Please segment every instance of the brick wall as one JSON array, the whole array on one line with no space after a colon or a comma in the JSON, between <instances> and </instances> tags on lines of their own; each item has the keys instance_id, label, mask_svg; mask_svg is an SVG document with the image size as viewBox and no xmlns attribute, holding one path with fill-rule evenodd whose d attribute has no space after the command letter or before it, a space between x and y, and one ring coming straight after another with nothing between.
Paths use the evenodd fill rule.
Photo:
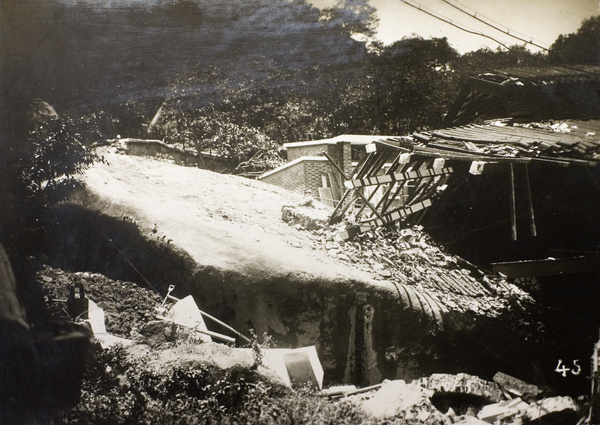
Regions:
<instances>
[{"instance_id":1,"label":"brick wall","mask_svg":"<svg viewBox=\"0 0 600 425\"><path fill-rule=\"evenodd\" d=\"M306 189L305 180L304 164L301 162L282 169L278 171L272 172L267 175L259 177L261 181L281 187L288 190L302 193Z\"/></svg>"},{"instance_id":2,"label":"brick wall","mask_svg":"<svg viewBox=\"0 0 600 425\"><path fill-rule=\"evenodd\" d=\"M323 174L332 173L336 172L333 168L329 161L305 161L305 165L304 167L306 187L311 191L311 195L315 198L319 198L319 193L318 188L323 186L322 182L322 178Z\"/></svg>"},{"instance_id":3,"label":"brick wall","mask_svg":"<svg viewBox=\"0 0 600 425\"><path fill-rule=\"evenodd\" d=\"M322 186L322 175L329 173L333 174L337 173L326 158L320 159L311 159L309 158L258 178L262 181L271 184L296 192L309 194L318 200L319 194L318 188Z\"/></svg>"}]
</instances>

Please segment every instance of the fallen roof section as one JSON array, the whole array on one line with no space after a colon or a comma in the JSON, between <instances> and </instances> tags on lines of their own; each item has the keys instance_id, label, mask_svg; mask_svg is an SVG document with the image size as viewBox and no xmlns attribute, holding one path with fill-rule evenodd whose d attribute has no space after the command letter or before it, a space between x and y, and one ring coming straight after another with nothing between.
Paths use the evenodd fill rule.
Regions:
<instances>
[{"instance_id":1,"label":"fallen roof section","mask_svg":"<svg viewBox=\"0 0 600 425\"><path fill-rule=\"evenodd\" d=\"M463 125L487 119L493 119L501 117L510 117L513 122L527 122L552 119L579 118L600 118L600 98L597 93L600 88L600 66L584 65L566 66L515 68L494 71L469 78L445 118L445 125L450 126Z\"/></svg>"},{"instance_id":2,"label":"fallen roof section","mask_svg":"<svg viewBox=\"0 0 600 425\"><path fill-rule=\"evenodd\" d=\"M383 226L416 214L422 214L450 184L459 184L460 180L449 181L457 165L463 164L460 168L476 175L481 174L487 165L496 164L510 167L511 187L515 186L514 166L535 163L564 167L595 167L600 161L600 137L596 130L600 128L600 121L572 122L564 123L516 125L511 126L501 122L482 125L470 125L416 133L409 137L386 138L365 146L368 153L349 176L338 169L345 181L346 191L331 216L330 223L339 223L346 212L351 211L355 225L340 234L343 239L348 239L371 228ZM516 239L516 216L513 210L513 239ZM529 211L533 222L533 206ZM463 171L464 179L469 174ZM329 158L334 165L335 161Z\"/></svg>"}]
</instances>

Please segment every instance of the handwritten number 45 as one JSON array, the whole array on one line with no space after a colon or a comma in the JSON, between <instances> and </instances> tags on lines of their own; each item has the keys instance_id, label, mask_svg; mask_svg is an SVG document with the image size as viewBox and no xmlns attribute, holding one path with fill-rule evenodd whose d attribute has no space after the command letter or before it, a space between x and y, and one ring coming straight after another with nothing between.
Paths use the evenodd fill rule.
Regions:
<instances>
[{"instance_id":1,"label":"handwritten number 45","mask_svg":"<svg viewBox=\"0 0 600 425\"><path fill-rule=\"evenodd\" d=\"M554 371L558 373L561 373L563 377L567 377L567 372L571 372L571 374L576 376L580 374L581 372L581 368L579 364L578 363L579 359L573 360L573 369L565 367L562 363L562 359L559 359L556 367Z\"/></svg>"}]
</instances>

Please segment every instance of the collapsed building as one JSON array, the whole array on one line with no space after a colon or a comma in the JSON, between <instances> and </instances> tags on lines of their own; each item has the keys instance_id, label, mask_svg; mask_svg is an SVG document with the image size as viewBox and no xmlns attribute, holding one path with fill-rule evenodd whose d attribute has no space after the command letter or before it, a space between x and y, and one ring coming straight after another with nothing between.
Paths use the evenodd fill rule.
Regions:
<instances>
[{"instance_id":1,"label":"collapsed building","mask_svg":"<svg viewBox=\"0 0 600 425\"><path fill-rule=\"evenodd\" d=\"M500 263L494 268L512 277L522 277L569 272L598 270L597 252L600 228L598 224L600 177L597 166L600 154L600 66L523 68L498 71L470 78L446 116L447 128L399 137L344 135L330 139L285 144L290 162L260 177L264 181L292 190L308 192L326 204L335 207L330 222L340 221L347 212L355 223L343 237L348 237L401 219L413 224L422 224L441 243L480 265L489 267L491 263L566 257L578 257L570 261L513 265Z\"/></svg>"},{"instance_id":2,"label":"collapsed building","mask_svg":"<svg viewBox=\"0 0 600 425\"><path fill-rule=\"evenodd\" d=\"M261 179L297 191L304 190L333 207L329 223L348 223L338 235L339 240L353 240L382 227L418 225L449 251L526 289L548 307L555 307L567 313L577 325L556 322L554 331L561 335L577 332L585 352L591 352L600 318L597 307L600 300L597 286L600 269L600 87L600 66L578 66L574 67L524 68L497 71L470 78L446 117L446 128L396 137L384 136L339 136L333 139L287 144L288 153L306 152L284 166L264 175ZM318 162L316 152L320 148L322 153ZM297 182L304 175L303 185Z\"/></svg>"},{"instance_id":3,"label":"collapsed building","mask_svg":"<svg viewBox=\"0 0 600 425\"><path fill-rule=\"evenodd\" d=\"M264 200L262 186L244 181L243 191L235 192L233 179L215 178L198 170L181 170L155 178L154 167L112 156L112 167L130 171L128 180L100 165L86 175L87 195L62 207L56 218L70 231L54 230L54 262L63 267L133 276L132 265L163 285L156 286L166 293L166 283L177 285L183 295L191 294L206 310L240 329L248 323L291 346L316 344L330 382L351 382L364 386L389 378L415 379L442 370L451 373L464 371L489 378L500 370L525 378L562 377L551 370L560 355L567 363L578 359L545 350L548 346L534 339L540 333L531 297L504 279L547 280L555 303L577 313L568 326L583 318L581 329L547 328L547 340L559 334L589 335L582 351L588 354L596 334L587 331L598 324L595 298L598 197L599 122L592 120L520 124L508 118L398 137L372 136L340 136L321 144L287 146L292 149L306 147L319 165L316 196L336 206L328 219L337 226L316 230L296 239L309 249L296 251L288 240L280 244L265 231L257 234L245 220L243 233L233 217L246 217L252 203L241 195L256 189L249 197ZM226 182L241 210L214 209L199 224L219 222L219 232L189 235L189 206L199 215L201 202L189 201L215 195L190 188L178 197L181 214L160 214L155 204L173 205L170 197L157 198L158 189L171 177L177 188L189 176L202 177L206 187ZM427 232L462 257L484 268L494 266L499 278L490 280L479 268L431 244L421 232L402 227L392 243L384 242L380 250L372 249L382 228L402 223L423 225ZM235 235L243 254L252 251L251 259L239 254L233 266L228 262L239 245L215 244L226 234ZM227 260L206 258L207 246L217 246ZM145 218L143 233L126 219L130 215ZM140 187L152 187L147 203L139 202ZM357 265L379 270L377 278L367 277ZM299 267L295 261L306 252L315 253ZM172 238L157 244L159 228ZM170 248L171 241L187 253L185 258ZM125 188L117 192L109 183L117 181ZM260 210L261 221L269 221L266 209ZM333 269L341 258L348 267ZM94 247L94 251L80 250L81 246ZM290 174L300 181L303 173ZM297 186L303 193L308 186Z\"/></svg>"}]
</instances>

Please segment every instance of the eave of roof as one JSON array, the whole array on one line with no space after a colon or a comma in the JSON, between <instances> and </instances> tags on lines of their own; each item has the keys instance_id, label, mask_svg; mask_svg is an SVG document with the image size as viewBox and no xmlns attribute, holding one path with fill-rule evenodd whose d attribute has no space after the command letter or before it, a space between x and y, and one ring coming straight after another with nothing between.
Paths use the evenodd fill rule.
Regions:
<instances>
[{"instance_id":1,"label":"eave of roof","mask_svg":"<svg viewBox=\"0 0 600 425\"><path fill-rule=\"evenodd\" d=\"M574 66L563 66L510 68L497 70L491 73L486 73L479 76L479 78L497 82L507 81L507 83L520 81L521 82L549 82L557 80L600 80L600 66L592 65L578 65Z\"/></svg>"},{"instance_id":2,"label":"eave of roof","mask_svg":"<svg viewBox=\"0 0 600 425\"><path fill-rule=\"evenodd\" d=\"M389 139L391 136L371 135L355 135L343 134L345 135L340 135L333 138L316 140L285 143L283 145L284 149L297 147L301 147L317 145L331 145L343 142L348 142L352 145L364 146L379 140Z\"/></svg>"}]
</instances>

